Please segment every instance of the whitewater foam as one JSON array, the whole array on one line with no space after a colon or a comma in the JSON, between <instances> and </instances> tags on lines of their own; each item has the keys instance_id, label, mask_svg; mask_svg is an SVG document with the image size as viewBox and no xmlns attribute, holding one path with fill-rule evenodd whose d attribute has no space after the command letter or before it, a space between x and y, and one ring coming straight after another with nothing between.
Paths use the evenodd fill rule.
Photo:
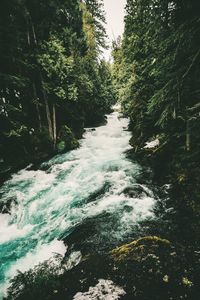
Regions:
<instances>
[{"instance_id":1,"label":"whitewater foam","mask_svg":"<svg viewBox=\"0 0 200 300\"><path fill-rule=\"evenodd\" d=\"M0 233L0 259L4 262L0 267L0 279L3 284L8 284L9 279L15 275L18 269L23 272L43 261L49 259L57 252L63 255L66 250L60 239L72 232L75 227L83 223L85 219L96 218L108 212L112 218L107 221L111 223L108 232L102 233L102 240L106 238L106 243L110 238L122 241L124 237L132 231L137 222L153 217L153 208L155 201L152 191L148 187L141 185L145 195L135 196L127 196L123 192L126 188L136 185L137 177L141 169L139 165L130 161L126 157L125 152L130 149L129 140L131 136L127 130L128 120L124 118L119 118L119 113L115 112L108 116L106 125L98 127L94 130L87 130L80 142L80 148L61 155L56 156L47 162L43 163L40 170L36 171L25 169L13 175L11 179L4 184L0 190L4 204L8 199L14 199L10 215L0 215L1 228ZM90 198L97 193L97 197ZM97 192L103 190L102 194Z\"/></svg>"}]
</instances>

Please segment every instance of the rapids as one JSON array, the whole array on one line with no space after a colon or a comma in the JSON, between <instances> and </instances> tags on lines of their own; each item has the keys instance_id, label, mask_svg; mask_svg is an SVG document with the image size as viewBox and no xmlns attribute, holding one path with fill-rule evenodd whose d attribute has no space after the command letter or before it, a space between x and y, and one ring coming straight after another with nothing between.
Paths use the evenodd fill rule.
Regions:
<instances>
[{"instance_id":1,"label":"rapids","mask_svg":"<svg viewBox=\"0 0 200 300\"><path fill-rule=\"evenodd\" d=\"M116 111L107 116L107 124L96 128L88 128L85 133L78 149L57 156L42 164L39 170L24 169L13 175L0 189L1 201L6 202L13 198L10 214L0 214L0 258L1 262L0 269L0 299L5 295L10 279L16 275L18 270L23 272L46 260L51 258L57 253L64 256L67 250L63 240L76 228L86 220L104 217L99 230L99 240L103 243L121 243L133 230L139 221L154 218L153 209L156 200L151 190L145 186L137 184L137 178L141 171L141 167L127 158L126 151L130 149L129 140L131 136L127 129L128 119L121 117L119 112ZM138 196L134 194L129 195L123 191L134 187L143 191ZM106 220L106 213L109 217Z\"/></svg>"}]
</instances>

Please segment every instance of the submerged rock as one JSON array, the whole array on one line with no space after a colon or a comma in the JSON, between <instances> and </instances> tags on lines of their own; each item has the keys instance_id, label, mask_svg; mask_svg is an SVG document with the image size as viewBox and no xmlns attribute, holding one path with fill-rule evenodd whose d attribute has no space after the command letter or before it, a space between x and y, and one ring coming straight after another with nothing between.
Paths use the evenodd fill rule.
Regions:
<instances>
[{"instance_id":1,"label":"submerged rock","mask_svg":"<svg viewBox=\"0 0 200 300\"><path fill-rule=\"evenodd\" d=\"M146 196L152 196L152 194L150 194L150 192L146 189L148 188L144 189L144 186L137 184L138 185L129 186L131 187L127 187L121 192L124 194L128 197L131 198L138 198Z\"/></svg>"},{"instance_id":2,"label":"submerged rock","mask_svg":"<svg viewBox=\"0 0 200 300\"><path fill-rule=\"evenodd\" d=\"M14 206L16 203L16 199L11 197L12 198L5 199L7 200L2 200L1 198L0 202L0 213L6 214L10 214L10 212L13 204ZM1 193L0 196L1 197Z\"/></svg>"}]
</instances>

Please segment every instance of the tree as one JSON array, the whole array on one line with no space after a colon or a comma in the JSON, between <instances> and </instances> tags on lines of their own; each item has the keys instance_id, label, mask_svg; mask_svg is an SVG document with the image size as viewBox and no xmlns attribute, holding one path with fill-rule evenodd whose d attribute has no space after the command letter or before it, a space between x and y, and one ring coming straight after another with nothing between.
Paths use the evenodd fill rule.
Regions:
<instances>
[{"instance_id":1,"label":"tree","mask_svg":"<svg viewBox=\"0 0 200 300\"><path fill-rule=\"evenodd\" d=\"M68 133L72 130L75 136L80 137L84 126L92 115L102 119L110 104L101 91L107 88L102 85L108 83L99 76L101 63L99 59L100 49L105 43L104 15L102 1L88 1L84 2L77 0L73 1L60 0L43 1L37 0L12 0L8 2L3 0L1 4L0 15L0 46L0 64L1 68L0 79L0 91L1 105L0 109L1 137L0 155L6 165L13 165L20 160L20 165L34 159L40 159L56 152L57 145L64 137L63 128L69 127ZM15 157L11 150L16 147Z\"/></svg>"}]
</instances>

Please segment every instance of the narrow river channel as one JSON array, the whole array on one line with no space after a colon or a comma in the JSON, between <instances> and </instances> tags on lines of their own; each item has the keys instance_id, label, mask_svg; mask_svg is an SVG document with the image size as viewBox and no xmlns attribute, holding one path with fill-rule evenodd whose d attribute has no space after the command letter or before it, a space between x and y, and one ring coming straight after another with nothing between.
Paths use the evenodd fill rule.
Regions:
<instances>
[{"instance_id":1,"label":"narrow river channel","mask_svg":"<svg viewBox=\"0 0 200 300\"><path fill-rule=\"evenodd\" d=\"M107 116L107 124L96 128L88 128L80 142L80 148L55 157L41 165L40 170L25 169L13 175L11 179L3 184L0 190L2 201L6 202L12 198L11 214L0 214L0 258L1 262L0 269L1 294L0 299L4 295L10 279L16 275L18 270L23 272L52 257L57 253L65 255L67 248L63 241L76 229L80 227L87 220L96 220L98 230L95 236L95 243L100 247L123 243L132 232L139 222L154 217L153 208L156 201L152 192L148 187L137 182L141 167L127 158L126 152L130 149L129 141L131 133L127 130L128 119L121 117L119 111L115 111Z\"/></svg>"}]
</instances>

